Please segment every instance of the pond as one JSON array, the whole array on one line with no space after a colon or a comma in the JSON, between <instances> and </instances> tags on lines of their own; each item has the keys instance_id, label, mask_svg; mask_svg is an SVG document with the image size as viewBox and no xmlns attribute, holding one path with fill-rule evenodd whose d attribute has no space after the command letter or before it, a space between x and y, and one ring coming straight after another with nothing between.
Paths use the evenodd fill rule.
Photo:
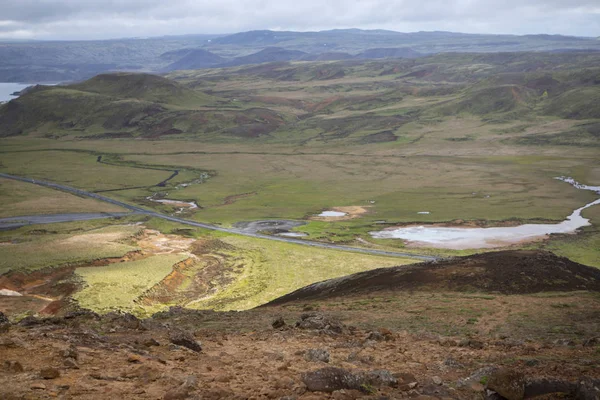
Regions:
<instances>
[{"instance_id":1,"label":"pond","mask_svg":"<svg viewBox=\"0 0 600 400\"><path fill-rule=\"evenodd\" d=\"M527 224L511 227L471 228L428 226L414 226L371 232L371 237L379 239L402 239L418 246L453 249L468 249L500 247L540 238L553 233L571 233L584 226L590 225L589 220L580 215L583 210L594 205L600 204L600 198L590 203L577 209L562 222L555 224ZM581 190L590 190L600 194L600 186L591 186L580 184L571 178L559 177L558 179L570 184Z\"/></svg>"}]
</instances>

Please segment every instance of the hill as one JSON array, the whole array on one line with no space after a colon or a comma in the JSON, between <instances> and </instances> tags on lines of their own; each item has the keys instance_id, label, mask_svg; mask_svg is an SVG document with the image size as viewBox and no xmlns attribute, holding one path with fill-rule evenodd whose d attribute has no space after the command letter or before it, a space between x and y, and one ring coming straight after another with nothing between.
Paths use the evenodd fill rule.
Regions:
<instances>
[{"instance_id":1,"label":"hill","mask_svg":"<svg viewBox=\"0 0 600 400\"><path fill-rule=\"evenodd\" d=\"M370 59L393 58L417 58L423 55L422 54L410 48L372 48L374 49L369 49L358 54L354 57L361 59Z\"/></svg>"},{"instance_id":2,"label":"hill","mask_svg":"<svg viewBox=\"0 0 600 400\"><path fill-rule=\"evenodd\" d=\"M66 86L66 88L87 92L101 94L107 96L140 100L159 103L201 105L208 103L211 98L201 93L195 92L171 80L157 75L133 73L112 73L110 74L101 74L81 83Z\"/></svg>"},{"instance_id":3,"label":"hill","mask_svg":"<svg viewBox=\"0 0 600 400\"><path fill-rule=\"evenodd\" d=\"M249 64L258 64L272 62L277 62L297 60L302 58L307 53L296 50L289 50L279 47L268 47L256 53L241 57L238 57L231 61L224 64L223 66L237 66Z\"/></svg>"},{"instance_id":4,"label":"hill","mask_svg":"<svg viewBox=\"0 0 600 400\"><path fill-rule=\"evenodd\" d=\"M124 399L156 398L173 399L195 398L234 399L243 396L315 398L371 399L375 396L388 398L477 399L492 395L495 399L553 398L596 399L600 393L600 380L597 372L598 280L585 269L545 253L500 252L484 259L471 257L447 261L438 266L421 265L408 268L402 279L400 269L373 271L371 275L354 275L336 280L338 293L333 292L331 284L322 283L323 296L310 296L242 312L197 311L174 306L143 320L126 313L114 312L103 315L80 309L67 312L62 316L17 317L0 314L0 352L6 364L0 378L0 396L7 399L52 394L102 399L107 392ZM484 286L489 273L509 287L511 277L528 286L520 267L532 273L540 294L519 294L519 288L506 295ZM459 291L450 291L444 281L449 278ZM473 292L473 277L483 291ZM500 274L508 266L510 278ZM583 282L591 292L581 292ZM545 279L544 272L551 272L550 279ZM558 283L565 276L570 283ZM545 289L560 291L546 294Z\"/></svg>"},{"instance_id":5,"label":"hill","mask_svg":"<svg viewBox=\"0 0 600 400\"><path fill-rule=\"evenodd\" d=\"M181 57L163 69L165 72L177 70L189 70L213 67L219 64L226 63L227 59L203 49L192 49L188 50L175 52ZM164 57L167 54L164 54L160 57Z\"/></svg>"},{"instance_id":6,"label":"hill","mask_svg":"<svg viewBox=\"0 0 600 400\"><path fill-rule=\"evenodd\" d=\"M576 263L548 252L528 251L499 251L438 262L372 270L340 278L316 283L269 302L266 306L282 305L287 303L359 295L375 295L379 292L414 291L434 292L439 291L501 293L507 295L516 294L586 290L600 292L600 270Z\"/></svg>"}]
</instances>

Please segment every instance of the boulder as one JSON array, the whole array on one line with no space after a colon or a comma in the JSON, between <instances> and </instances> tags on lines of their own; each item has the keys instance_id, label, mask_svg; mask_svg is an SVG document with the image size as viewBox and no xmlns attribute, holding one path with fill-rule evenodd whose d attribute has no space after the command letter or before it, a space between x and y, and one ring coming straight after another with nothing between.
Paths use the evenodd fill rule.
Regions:
<instances>
[{"instance_id":1,"label":"boulder","mask_svg":"<svg viewBox=\"0 0 600 400\"><path fill-rule=\"evenodd\" d=\"M311 362L322 362L329 363L330 359L330 354L327 350L323 349L309 349L304 355L305 360Z\"/></svg>"},{"instance_id":2,"label":"boulder","mask_svg":"<svg viewBox=\"0 0 600 400\"><path fill-rule=\"evenodd\" d=\"M20 373L24 371L24 369L20 362L16 361L10 361L8 360L4 362L4 370L8 372L15 373Z\"/></svg>"},{"instance_id":3,"label":"boulder","mask_svg":"<svg viewBox=\"0 0 600 400\"><path fill-rule=\"evenodd\" d=\"M517 371L504 368L500 368L492 373L489 377L487 384L487 389L492 390L508 400L522 400L525 395L525 378L523 374Z\"/></svg>"},{"instance_id":4,"label":"boulder","mask_svg":"<svg viewBox=\"0 0 600 400\"><path fill-rule=\"evenodd\" d=\"M185 347L191 350L199 353L202 349L201 343L195 340L194 336L191 333L183 331L170 331L169 338L170 342L176 345Z\"/></svg>"},{"instance_id":5,"label":"boulder","mask_svg":"<svg viewBox=\"0 0 600 400\"><path fill-rule=\"evenodd\" d=\"M47 367L40 370L40 377L44 379L55 379L59 377L60 376L60 372L55 368L49 367Z\"/></svg>"},{"instance_id":6,"label":"boulder","mask_svg":"<svg viewBox=\"0 0 600 400\"><path fill-rule=\"evenodd\" d=\"M300 321L296 322L296 327L300 329L313 330L318 330L328 334L341 334L347 331L346 326L342 323L334 319L329 318L324 315L320 313L308 313L301 315Z\"/></svg>"},{"instance_id":7,"label":"boulder","mask_svg":"<svg viewBox=\"0 0 600 400\"><path fill-rule=\"evenodd\" d=\"M280 329L286 326L286 324L283 318L284 317L277 317L272 323L272 327L275 329Z\"/></svg>"},{"instance_id":8,"label":"boulder","mask_svg":"<svg viewBox=\"0 0 600 400\"><path fill-rule=\"evenodd\" d=\"M309 391L332 392L343 389L360 389L363 382L359 377L344 369L332 367L328 367L314 371L308 372L302 375L302 380Z\"/></svg>"}]
</instances>

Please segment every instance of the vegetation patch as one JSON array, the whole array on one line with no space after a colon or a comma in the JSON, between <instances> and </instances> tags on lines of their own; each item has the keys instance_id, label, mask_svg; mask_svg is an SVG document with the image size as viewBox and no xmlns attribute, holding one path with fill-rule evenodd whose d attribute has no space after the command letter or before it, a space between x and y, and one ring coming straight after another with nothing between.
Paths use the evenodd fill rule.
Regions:
<instances>
[{"instance_id":1,"label":"vegetation patch","mask_svg":"<svg viewBox=\"0 0 600 400\"><path fill-rule=\"evenodd\" d=\"M75 272L77 277L83 281L84 288L73 296L80 306L101 312L106 312L114 310L125 310L139 312L143 309L136 304L137 299L148 290L158 283L172 271L174 264L182 261L188 257L179 253L153 256L141 260L114 264L102 267L90 267L78 268Z\"/></svg>"}]
</instances>

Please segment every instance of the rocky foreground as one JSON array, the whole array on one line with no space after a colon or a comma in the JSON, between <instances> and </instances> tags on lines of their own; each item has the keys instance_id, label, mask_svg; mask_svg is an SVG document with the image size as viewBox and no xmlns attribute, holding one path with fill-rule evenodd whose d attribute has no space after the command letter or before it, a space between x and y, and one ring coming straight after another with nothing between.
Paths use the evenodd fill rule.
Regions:
<instances>
[{"instance_id":1,"label":"rocky foreground","mask_svg":"<svg viewBox=\"0 0 600 400\"><path fill-rule=\"evenodd\" d=\"M74 303L56 310L56 315L44 317L0 314L0 399L186 399L403 399L600 399L600 275L597 269L578 264L546 252L504 251L430 263L370 271L311 285L256 309L242 312L199 311L175 307L142 320L130 314L112 312L103 316L80 308Z\"/></svg>"},{"instance_id":2,"label":"rocky foreground","mask_svg":"<svg viewBox=\"0 0 600 400\"><path fill-rule=\"evenodd\" d=\"M371 398L462 399L494 399L553 398L596 399L600 396L599 353L600 336L580 341L559 341L552 343L505 337L447 337L430 334L417 335L383 328L366 330L344 324L327 313L318 312L292 313L279 309L270 309L257 313L213 313L173 308L143 321L130 314L114 313L102 316L86 311L44 319L28 317L13 325L3 314L0 338L0 399L82 398L87 399L339 399ZM264 325L261 329L243 330L244 322Z\"/></svg>"}]
</instances>

